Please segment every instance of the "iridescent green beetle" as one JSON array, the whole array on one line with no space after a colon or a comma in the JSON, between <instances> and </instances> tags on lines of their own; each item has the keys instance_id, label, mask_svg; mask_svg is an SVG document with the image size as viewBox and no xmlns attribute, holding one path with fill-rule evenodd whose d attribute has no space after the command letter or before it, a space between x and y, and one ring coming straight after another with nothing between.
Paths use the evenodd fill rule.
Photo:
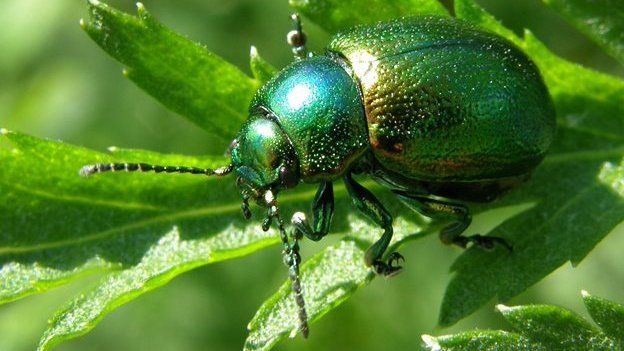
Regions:
<instances>
[{"instance_id":1,"label":"iridescent green beetle","mask_svg":"<svg viewBox=\"0 0 624 351\"><path fill-rule=\"evenodd\" d=\"M393 235L392 216L374 196L352 178L353 174L367 174L388 188L418 213L450 223L441 230L440 237L444 243L465 247L470 243L490 249L496 242L511 249L503 239L478 235L460 236L471 222L470 210L459 201L488 202L524 181L545 156L555 132L555 114L551 100L536 65L509 41L455 19L439 17L413 17L353 28L334 35L324 55L308 54L298 16L292 15L296 28L287 35L296 59L259 90L250 105L249 118L230 147L232 164L216 170L139 164L100 164L85 166L80 173L84 175L107 171L157 171L218 175L234 173L243 197L244 217L250 217L248 202L251 198L268 209L262 226L266 231L276 219L284 246L284 252L299 310L300 328L304 336L308 334L307 317L299 279L299 240L303 235L316 242L328 233L334 210L333 182L342 179L357 209L383 229L383 236L366 251L365 262L378 274L391 275L402 269L397 264L403 257L395 252L382 259ZM276 195L301 182L320 184L313 205L313 223L309 223L301 211L292 216L293 230L290 241L279 213Z\"/></svg>"}]
</instances>

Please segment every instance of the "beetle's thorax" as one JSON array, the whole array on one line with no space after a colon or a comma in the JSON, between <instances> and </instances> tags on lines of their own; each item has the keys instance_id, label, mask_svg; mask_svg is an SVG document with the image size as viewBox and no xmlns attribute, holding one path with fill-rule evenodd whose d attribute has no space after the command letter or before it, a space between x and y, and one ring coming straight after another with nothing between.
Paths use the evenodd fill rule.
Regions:
<instances>
[{"instance_id":1,"label":"beetle's thorax","mask_svg":"<svg viewBox=\"0 0 624 351\"><path fill-rule=\"evenodd\" d=\"M299 161L299 175L303 181L308 182L333 179L343 174L353 162L359 158L368 147L368 134L361 97L357 83L337 61L324 55L295 62L283 70L258 91L251 105L250 112L262 110L278 123L292 144Z\"/></svg>"}]
</instances>

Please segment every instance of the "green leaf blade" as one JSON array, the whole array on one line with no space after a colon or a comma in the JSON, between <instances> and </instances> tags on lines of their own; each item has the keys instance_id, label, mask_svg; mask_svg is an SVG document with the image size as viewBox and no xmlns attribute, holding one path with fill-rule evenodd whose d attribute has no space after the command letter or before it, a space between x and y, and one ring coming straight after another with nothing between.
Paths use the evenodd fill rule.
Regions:
<instances>
[{"instance_id":1,"label":"green leaf blade","mask_svg":"<svg viewBox=\"0 0 624 351\"><path fill-rule=\"evenodd\" d=\"M590 313L602 330L599 329L575 313L560 307L549 305L529 305L509 307L498 304L497 309L513 327L513 332L487 330L487 331L476 330L450 335L435 337L423 335L424 345L430 350L442 351L477 350L582 350L603 351L620 350L623 344L622 339L622 321L624 317L624 306L612 302L601 298L592 297L583 290L583 298Z\"/></svg>"},{"instance_id":2,"label":"green leaf blade","mask_svg":"<svg viewBox=\"0 0 624 351\"><path fill-rule=\"evenodd\" d=\"M277 74L278 70L260 56L256 47L251 45L250 54L250 68L253 76L259 83L264 84Z\"/></svg>"},{"instance_id":3,"label":"green leaf blade","mask_svg":"<svg viewBox=\"0 0 624 351\"><path fill-rule=\"evenodd\" d=\"M499 305L498 309L512 326L523 335L534 341L538 342L550 350L566 350L570 349L591 350L613 350L615 346L611 340L589 323L578 315L560 307L545 305L533 305L510 307Z\"/></svg>"},{"instance_id":4,"label":"green leaf blade","mask_svg":"<svg viewBox=\"0 0 624 351\"><path fill-rule=\"evenodd\" d=\"M123 73L139 86L170 109L184 116L202 128L225 139L234 137L240 126L246 119L248 105L259 84L256 80L251 79L234 66L197 44L173 32L160 24L139 4L137 17L120 12L99 1L89 1L89 9L91 18L90 22L81 22L83 28L92 39L104 50L127 67Z\"/></svg>"},{"instance_id":5,"label":"green leaf blade","mask_svg":"<svg viewBox=\"0 0 624 351\"><path fill-rule=\"evenodd\" d=\"M500 350L511 351L544 351L548 350L541 345L537 344L518 334L503 331L483 330L476 330L452 335L447 335L435 337L427 335L422 336L424 349L431 351L496 351Z\"/></svg>"},{"instance_id":6,"label":"green leaf blade","mask_svg":"<svg viewBox=\"0 0 624 351\"><path fill-rule=\"evenodd\" d=\"M375 276L370 267L366 267L364 263L365 252L372 243L378 239L379 228L350 215L348 235L338 243L327 248L308 260L301 266L300 274L308 318L312 324L351 297L356 291L369 283ZM297 310L291 288L290 281L286 281L275 294L264 302L248 326L250 332L244 347L244 351L261 350L269 350L280 341L289 336L294 337L298 331ZM394 223L395 235L387 253L393 252L404 243L421 238L431 233L408 220L409 212L404 212L406 216L397 218ZM344 193L344 187L336 188L338 194ZM314 327L309 334L314 334Z\"/></svg>"},{"instance_id":7,"label":"green leaf blade","mask_svg":"<svg viewBox=\"0 0 624 351\"><path fill-rule=\"evenodd\" d=\"M542 1L558 12L568 21L588 37L599 45L609 54L616 59L622 64L624 64L624 2L616 0L602 0L598 1L584 0L544 0Z\"/></svg>"},{"instance_id":8,"label":"green leaf blade","mask_svg":"<svg viewBox=\"0 0 624 351\"><path fill-rule=\"evenodd\" d=\"M39 344L38 350L44 351L61 342L87 333L103 318L114 309L145 293L165 284L177 275L202 265L239 257L279 242L273 232L268 233L252 228L246 231L239 231L213 237L207 240L199 240L185 241L176 226L169 232L162 236L155 244L150 247L137 265L108 275L102 279L96 288L75 298L53 317Z\"/></svg>"},{"instance_id":9,"label":"green leaf blade","mask_svg":"<svg viewBox=\"0 0 624 351\"><path fill-rule=\"evenodd\" d=\"M608 336L616 341L620 345L620 349L624 343L624 306L600 297L593 296L584 291L582 293L584 302L587 309L593 319L604 332Z\"/></svg>"},{"instance_id":10,"label":"green leaf blade","mask_svg":"<svg viewBox=\"0 0 624 351\"><path fill-rule=\"evenodd\" d=\"M323 251L304 263L301 267L300 274L306 306L310 322L315 321L350 297L357 288L362 286L372 279L372 271L363 265L365 248L361 247L356 241L344 240L338 244ZM243 349L247 351L256 350L269 350L278 342L289 336L294 337L298 331L297 308L291 290L290 282L286 282L275 295L268 299L258 311L248 327L250 332Z\"/></svg>"},{"instance_id":11,"label":"green leaf blade","mask_svg":"<svg viewBox=\"0 0 624 351\"><path fill-rule=\"evenodd\" d=\"M303 14L331 33L357 25L371 24L380 21L394 19L405 16L416 15L448 15L448 12L441 3L435 0L398 0L389 2L381 0L364 1L350 0L346 1L336 0L290 0L290 4L294 9Z\"/></svg>"},{"instance_id":12,"label":"green leaf blade","mask_svg":"<svg viewBox=\"0 0 624 351\"><path fill-rule=\"evenodd\" d=\"M0 137L0 210L2 214L0 244L0 302L8 302L31 294L38 293L96 271L105 272L102 281L93 291L77 298L54 318L41 343L41 349L48 349L56 343L85 333L114 308L160 286L179 274L202 265L246 255L278 242L275 231L263 232L257 223L244 220L240 213L240 197L231 179L214 179L190 175L113 173L96 175L86 179L77 174L82 165L98 162L130 162L145 161L158 164L185 165L214 168L225 163L224 159L160 154L151 152L113 149L109 155L56 142L42 140L17 133L4 131ZM284 209L301 208L313 192L294 192L280 198Z\"/></svg>"},{"instance_id":13,"label":"green leaf blade","mask_svg":"<svg viewBox=\"0 0 624 351\"><path fill-rule=\"evenodd\" d=\"M554 101L557 112L559 126L583 131L604 138L606 142L615 142L619 144L624 140L624 136L620 131L624 130L624 83L621 79L586 68L558 57L550 51L531 33L527 31L525 35L525 48L528 54L533 58L540 69Z\"/></svg>"},{"instance_id":14,"label":"green leaf blade","mask_svg":"<svg viewBox=\"0 0 624 351\"><path fill-rule=\"evenodd\" d=\"M512 31L505 27L495 18L472 0L456 0L454 3L454 9L457 18L468 21L499 35L509 40L515 44L521 47L521 39Z\"/></svg>"}]
</instances>

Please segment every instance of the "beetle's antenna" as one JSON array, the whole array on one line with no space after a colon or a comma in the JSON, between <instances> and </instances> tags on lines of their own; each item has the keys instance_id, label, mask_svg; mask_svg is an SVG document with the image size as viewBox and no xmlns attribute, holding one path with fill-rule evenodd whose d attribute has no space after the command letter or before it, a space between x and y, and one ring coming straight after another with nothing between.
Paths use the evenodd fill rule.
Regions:
<instances>
[{"instance_id":1,"label":"beetle's antenna","mask_svg":"<svg viewBox=\"0 0 624 351\"><path fill-rule=\"evenodd\" d=\"M299 250L298 237L294 235L292 244L289 243L288 236L284 227L284 223L279 214L279 210L277 204L271 191L270 190L265 193L265 200L268 206L268 218L275 218L277 222L281 240L283 245L283 257L284 263L289 267L289 277L291 281L292 291L298 307L299 330L301 331L303 337L307 338L309 334L308 318L299 275L299 265L301 261ZM271 219L265 221L270 225ZM263 222L263 230L265 225Z\"/></svg>"},{"instance_id":2,"label":"beetle's antenna","mask_svg":"<svg viewBox=\"0 0 624 351\"><path fill-rule=\"evenodd\" d=\"M86 177L96 173L111 172L146 172L153 171L157 173L165 172L168 173L183 173L200 174L210 176L223 176L228 174L233 170L233 166L231 165L226 166L215 169L180 166L168 166L154 165L143 163L99 163L97 164L87 165L81 168L79 174Z\"/></svg>"},{"instance_id":3,"label":"beetle's antenna","mask_svg":"<svg viewBox=\"0 0 624 351\"><path fill-rule=\"evenodd\" d=\"M302 29L301 21L299 15L295 12L291 17L293 24L294 29L287 33L287 40L288 44L292 47L292 51L295 58L295 60L301 60L307 58L309 55L306 46L306 36Z\"/></svg>"}]
</instances>

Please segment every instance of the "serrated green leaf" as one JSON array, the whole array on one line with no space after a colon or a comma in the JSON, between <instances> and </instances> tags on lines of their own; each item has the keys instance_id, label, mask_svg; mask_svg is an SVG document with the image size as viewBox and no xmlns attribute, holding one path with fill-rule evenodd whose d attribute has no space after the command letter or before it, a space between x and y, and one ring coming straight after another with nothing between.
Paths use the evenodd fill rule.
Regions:
<instances>
[{"instance_id":1,"label":"serrated green leaf","mask_svg":"<svg viewBox=\"0 0 624 351\"><path fill-rule=\"evenodd\" d=\"M360 243L354 240L343 240L338 244L327 249L304 263L300 270L306 308L311 323L347 299L357 288L362 286L373 277L373 273L363 265L365 247ZM298 332L297 307L292 293L290 284L284 284L277 293L264 303L248 326L250 333L244 345L244 350L269 350L278 342L288 336L295 337Z\"/></svg>"},{"instance_id":2,"label":"serrated green leaf","mask_svg":"<svg viewBox=\"0 0 624 351\"><path fill-rule=\"evenodd\" d=\"M602 351L621 350L623 345L622 338L622 322L624 318L624 306L600 298L592 297L583 291L583 297L590 313L602 329L602 331L578 315L561 307L549 305L530 305L509 307L501 305L496 306L513 328L514 332L496 331L482 331L478 330L449 335L435 337L424 335L423 340L428 350L443 351L474 350L555 350L583 350Z\"/></svg>"},{"instance_id":3,"label":"serrated green leaf","mask_svg":"<svg viewBox=\"0 0 624 351\"><path fill-rule=\"evenodd\" d=\"M4 131L0 139L0 198L0 233L0 302L6 302L47 289L96 270L108 272L94 290L78 297L54 318L40 345L41 349L47 349L58 341L85 333L114 308L168 281L178 274L201 265L238 257L279 242L273 231L266 233L260 230L257 223L245 221L240 214L240 198L231 179L215 179L190 175L118 174L96 175L89 179L77 176L82 165L96 162L145 161L163 164L213 167L224 164L226 160L173 155L161 155L144 151L115 150L110 154L103 154L57 142L41 140L21 134ZM301 196L306 199L314 193L294 193L280 199L286 209L291 203L302 207Z\"/></svg>"},{"instance_id":4,"label":"serrated green leaf","mask_svg":"<svg viewBox=\"0 0 624 351\"><path fill-rule=\"evenodd\" d=\"M184 116L202 128L225 139L232 139L246 118L248 105L254 93L259 86L259 82L248 77L238 69L200 45L189 40L170 30L156 21L145 9L142 4L138 3L138 16L132 16L118 11L99 1L91 0L89 4L90 21L81 23L82 27L97 44L108 53L127 67L124 73L135 83L170 109Z\"/></svg>"},{"instance_id":5,"label":"serrated green leaf","mask_svg":"<svg viewBox=\"0 0 624 351\"><path fill-rule=\"evenodd\" d=\"M543 1L557 11L567 20L579 30L599 45L609 54L615 58L624 65L624 2L617 0L544 0Z\"/></svg>"},{"instance_id":6,"label":"serrated green leaf","mask_svg":"<svg viewBox=\"0 0 624 351\"><path fill-rule=\"evenodd\" d=\"M181 272L203 264L240 255L276 242L274 237L241 220L238 214L239 197L233 187L221 188L221 182L184 176L149 176L116 174L99 177L97 182L76 177L75 172L84 163L119 160L211 166L223 160L163 155L139 151L117 150L110 156L15 134L7 134L0 138L0 209L0 232L8 234L0 238L0 301L7 301L46 289L97 269L109 271L95 289L75 299L54 318L40 346L43 350L64 339L85 333L109 311L146 291L155 288ZM496 205L533 203L534 207L496 228L492 234L508 238L514 245L514 253L469 251L455 263L456 276L448 289L441 316L442 324L455 322L495 296L505 300L531 285L568 260L577 263L616 224L622 220L624 166L617 164L624 155L622 81L572 64L553 55L528 32L523 41L469 0L456 0L457 15L509 38L528 53L540 67L555 101L559 117L559 135L552 152L530 182ZM105 50L129 67L128 76L167 106L183 114L207 130L231 136L245 118L248 102L259 83L260 71L254 73L254 81L229 64L157 23L141 6L138 18L124 14L91 0L91 21L84 28ZM340 276L341 267L354 267L354 260L377 236L378 230L350 217L348 225L339 222L337 232L368 233L372 236L343 241L302 266L313 321L328 312L369 281L368 272L361 263L352 277ZM291 0L299 9L331 32L348 26L412 14L447 14L438 1L408 0L393 3L316 0L304 1ZM268 349L297 327L288 282L265 303L250 326L252 331L246 346L251 349ZM286 210L306 208L314 192L292 193L279 198ZM412 223L397 226L398 237L417 229ZM334 279L345 283L330 290L316 287L335 283ZM348 204L339 201L336 208L345 208Z\"/></svg>"},{"instance_id":7,"label":"serrated green leaf","mask_svg":"<svg viewBox=\"0 0 624 351\"><path fill-rule=\"evenodd\" d=\"M85 334L110 312L121 305L147 292L165 284L177 275L202 265L234 258L248 254L277 242L277 239L263 232L256 227L250 227L243 230L227 230L206 240L184 240L178 227L174 227L163 235L147 249L139 263L131 267L109 274L101 280L96 288L75 298L52 318L40 342L38 350L48 350L54 345L64 340Z\"/></svg>"},{"instance_id":8,"label":"serrated green leaf","mask_svg":"<svg viewBox=\"0 0 624 351\"><path fill-rule=\"evenodd\" d=\"M378 238L379 228L362 222L356 218L349 218L351 226L349 231L353 236L346 237L337 244L329 247L304 263L301 268L300 273L307 313L311 323L316 321L350 297L356 290L368 284L375 276L371 269L363 264L366 249ZM244 350L248 351L269 350L276 344L288 336L295 337L298 331L297 309L291 289L290 282L285 282L279 290L262 305L248 326L250 333L245 343ZM402 218L397 218L394 225L396 234L391 247L387 252L392 252L402 243L419 238L431 232L423 230L414 224L406 221Z\"/></svg>"},{"instance_id":9,"label":"serrated green leaf","mask_svg":"<svg viewBox=\"0 0 624 351\"><path fill-rule=\"evenodd\" d=\"M217 167L225 160L161 154L146 151L111 148L109 155L56 142L45 141L17 133L3 132L0 142L0 161L5 166L0 169L0 208L2 215L0 245L0 300L5 302L45 290L96 270L107 272L95 288L76 297L53 318L41 341L40 350L47 350L61 341L84 334L115 308L167 282L177 275L201 265L241 256L278 242L274 232L262 233L257 222L245 222L240 214L240 198L231 180L182 175L127 174L123 173L95 175L86 179L78 176L77 170L83 165L95 162L143 162ZM312 286L319 298L316 306L325 313L347 296L352 292L346 286L333 292L317 290L323 286L315 282ZM280 197L280 204L286 214L307 207L315 191L291 192ZM348 256L335 257L335 268L343 272L347 262L356 270L370 274L363 261L364 246ZM353 231L367 233L369 243L379 234L377 229L352 218ZM349 208L343 187L336 187L337 207ZM417 232L417 226L407 223L396 226L402 233ZM342 233L346 224L339 214L334 227ZM407 211L395 201L390 207L395 212ZM326 272L324 266L313 273L320 277ZM282 314L287 321L297 314ZM350 274L345 279L358 279L358 275ZM336 276L326 276L324 281L331 282ZM289 287L280 291L290 294ZM381 199L390 200L386 193Z\"/></svg>"},{"instance_id":10,"label":"serrated green leaf","mask_svg":"<svg viewBox=\"0 0 624 351\"><path fill-rule=\"evenodd\" d=\"M540 343L549 350L615 350L615 344L595 327L578 315L560 307L548 305L528 305L512 307L499 306L499 310L514 329L531 340Z\"/></svg>"},{"instance_id":11,"label":"serrated green leaf","mask_svg":"<svg viewBox=\"0 0 624 351\"><path fill-rule=\"evenodd\" d=\"M425 335L422 336L424 349L431 351L526 351L546 351L547 349L540 345L532 342L526 338L520 335L503 331L483 330L477 330L451 335L447 335L436 337Z\"/></svg>"},{"instance_id":12,"label":"serrated green leaf","mask_svg":"<svg viewBox=\"0 0 624 351\"><path fill-rule=\"evenodd\" d=\"M393 1L373 0L366 1L350 0L289 0L290 6L300 12L320 26L331 33L357 25L369 24L383 20L388 20L411 15L448 15L447 11L441 3L435 0L397 0Z\"/></svg>"},{"instance_id":13,"label":"serrated green leaf","mask_svg":"<svg viewBox=\"0 0 624 351\"><path fill-rule=\"evenodd\" d=\"M509 40L518 46L522 46L521 39L516 36L514 32L505 27L495 18L472 0L456 0L454 3L455 14L457 18L468 21L499 35Z\"/></svg>"},{"instance_id":14,"label":"serrated green leaf","mask_svg":"<svg viewBox=\"0 0 624 351\"><path fill-rule=\"evenodd\" d=\"M270 80L277 72L277 69L274 67L260 56L255 46L251 46L250 53L250 68L253 76L259 83L263 84Z\"/></svg>"},{"instance_id":15,"label":"serrated green leaf","mask_svg":"<svg viewBox=\"0 0 624 351\"><path fill-rule=\"evenodd\" d=\"M558 134L550 153L534 173L530 182L500 200L498 204L537 202L535 207L501 224L488 234L507 238L514 246L514 253L507 255L500 253L491 254L477 250L468 250L457 259L452 268L455 274L446 291L440 315L440 325L451 325L494 298L504 301L520 293L569 260L575 264L581 261L597 243L624 219L624 192L617 190L617 186L624 178L621 166L617 166L624 156L624 100L624 81L587 69L559 58L546 49L534 36L527 32L524 39L516 41L538 65L554 100L558 116ZM456 14L505 36L498 22L470 0L458 0Z\"/></svg>"},{"instance_id":16,"label":"serrated green leaf","mask_svg":"<svg viewBox=\"0 0 624 351\"><path fill-rule=\"evenodd\" d=\"M616 341L620 345L624 345L624 306L613 302L603 298L590 295L584 291L582 293L584 302L587 309L593 319L603 331L608 336Z\"/></svg>"}]
</instances>

